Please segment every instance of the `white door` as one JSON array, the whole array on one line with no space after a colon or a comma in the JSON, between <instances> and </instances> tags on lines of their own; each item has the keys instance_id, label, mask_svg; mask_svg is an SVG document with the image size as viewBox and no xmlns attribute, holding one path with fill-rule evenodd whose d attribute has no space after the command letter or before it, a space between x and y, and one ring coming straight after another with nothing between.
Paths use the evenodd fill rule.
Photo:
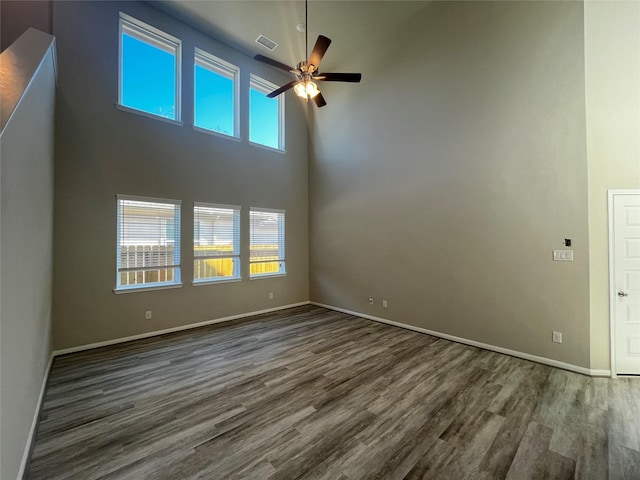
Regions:
<instances>
[{"instance_id":1,"label":"white door","mask_svg":"<svg viewBox=\"0 0 640 480\"><path fill-rule=\"evenodd\" d=\"M611 297L613 316L613 343L615 354L615 374L623 374L640 375L640 193L628 193L612 193L612 246L612 282Z\"/></svg>"}]
</instances>

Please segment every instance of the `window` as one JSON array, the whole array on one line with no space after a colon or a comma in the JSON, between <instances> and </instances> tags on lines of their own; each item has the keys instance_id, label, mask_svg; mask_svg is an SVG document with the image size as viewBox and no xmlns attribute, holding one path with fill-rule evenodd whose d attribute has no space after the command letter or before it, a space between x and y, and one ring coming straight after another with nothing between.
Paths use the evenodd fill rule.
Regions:
<instances>
[{"instance_id":1,"label":"window","mask_svg":"<svg viewBox=\"0 0 640 480\"><path fill-rule=\"evenodd\" d=\"M127 290L154 287L181 285L180 258L180 201L117 195L117 275L116 290Z\"/></svg>"},{"instance_id":2,"label":"window","mask_svg":"<svg viewBox=\"0 0 640 480\"><path fill-rule=\"evenodd\" d=\"M215 132L234 137L239 137L238 104L239 68L201 50L196 48L194 59L194 126L206 130Z\"/></svg>"},{"instance_id":3,"label":"window","mask_svg":"<svg viewBox=\"0 0 640 480\"><path fill-rule=\"evenodd\" d=\"M205 282L236 279L240 279L240 207L194 203L194 282Z\"/></svg>"},{"instance_id":4,"label":"window","mask_svg":"<svg viewBox=\"0 0 640 480\"><path fill-rule=\"evenodd\" d=\"M272 84L261 78L251 74L250 79L250 117L249 121L250 125L249 140L253 143L262 145L284 151L284 94L274 98L268 98L266 95L279 87Z\"/></svg>"},{"instance_id":5,"label":"window","mask_svg":"<svg viewBox=\"0 0 640 480\"><path fill-rule=\"evenodd\" d=\"M285 264L285 212L280 210L272 210L252 208L250 212L250 277L255 277L284 274L286 273Z\"/></svg>"},{"instance_id":6,"label":"window","mask_svg":"<svg viewBox=\"0 0 640 480\"><path fill-rule=\"evenodd\" d=\"M120 19L119 106L171 120L180 121L180 104L181 82L180 68L181 62L181 41L121 12Z\"/></svg>"}]
</instances>

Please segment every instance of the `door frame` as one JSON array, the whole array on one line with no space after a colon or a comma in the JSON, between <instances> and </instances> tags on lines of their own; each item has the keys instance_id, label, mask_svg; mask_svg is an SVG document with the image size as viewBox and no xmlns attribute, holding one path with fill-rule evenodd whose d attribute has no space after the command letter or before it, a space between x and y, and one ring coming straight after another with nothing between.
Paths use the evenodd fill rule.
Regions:
<instances>
[{"instance_id":1,"label":"door frame","mask_svg":"<svg viewBox=\"0 0 640 480\"><path fill-rule=\"evenodd\" d=\"M640 195L640 189L612 189L608 191L608 226L609 242L608 246L609 254L609 306L610 328L610 353L611 377L616 379L617 375L615 357L616 359L615 342L615 304L617 292L615 281L615 273L614 266L615 262L614 247L614 197L618 195Z\"/></svg>"}]
</instances>

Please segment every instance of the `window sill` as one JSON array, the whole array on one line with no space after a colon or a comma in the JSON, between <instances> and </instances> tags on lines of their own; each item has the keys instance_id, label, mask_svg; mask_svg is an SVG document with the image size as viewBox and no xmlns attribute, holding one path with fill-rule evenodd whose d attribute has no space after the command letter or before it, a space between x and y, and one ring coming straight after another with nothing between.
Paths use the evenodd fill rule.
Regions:
<instances>
[{"instance_id":1,"label":"window sill","mask_svg":"<svg viewBox=\"0 0 640 480\"><path fill-rule=\"evenodd\" d=\"M179 126L184 126L183 122L168 118L164 117L151 113L140 110L130 107L125 106L120 104L115 104L116 108L119 110L130 113L165 122L171 124Z\"/></svg>"},{"instance_id":2,"label":"window sill","mask_svg":"<svg viewBox=\"0 0 640 480\"><path fill-rule=\"evenodd\" d=\"M229 278L231 279L209 280L193 281L192 284L194 286L200 286L217 284L226 283L232 283L241 282L243 278Z\"/></svg>"},{"instance_id":3,"label":"window sill","mask_svg":"<svg viewBox=\"0 0 640 480\"><path fill-rule=\"evenodd\" d=\"M287 272L283 273L266 274L250 276L249 279L252 280L256 280L272 278L277 277L283 277L287 276Z\"/></svg>"},{"instance_id":4,"label":"window sill","mask_svg":"<svg viewBox=\"0 0 640 480\"><path fill-rule=\"evenodd\" d=\"M259 148L274 152L282 155L286 155L286 150L272 147L249 141L248 143L253 146Z\"/></svg>"},{"instance_id":5,"label":"window sill","mask_svg":"<svg viewBox=\"0 0 640 480\"><path fill-rule=\"evenodd\" d=\"M200 127L194 125L193 128L194 131L205 134L238 142L241 142L241 139L239 137L219 132Z\"/></svg>"},{"instance_id":6,"label":"window sill","mask_svg":"<svg viewBox=\"0 0 640 480\"><path fill-rule=\"evenodd\" d=\"M171 284L163 284L155 286L150 285L138 287L134 287L116 288L112 290L116 294L125 294L141 292L146 292L150 291L170 289L181 288L183 284L181 283L175 283Z\"/></svg>"}]
</instances>

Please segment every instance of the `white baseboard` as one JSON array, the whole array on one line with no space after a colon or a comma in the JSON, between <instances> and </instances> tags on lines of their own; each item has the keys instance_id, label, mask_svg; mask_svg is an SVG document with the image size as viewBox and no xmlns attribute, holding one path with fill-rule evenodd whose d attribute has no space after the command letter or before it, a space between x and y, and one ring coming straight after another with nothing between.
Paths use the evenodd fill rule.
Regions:
<instances>
[{"instance_id":1,"label":"white baseboard","mask_svg":"<svg viewBox=\"0 0 640 480\"><path fill-rule=\"evenodd\" d=\"M51 354L46 368L41 387L32 422L25 446L17 478L19 480L23 479L27 469L27 463L30 458L31 448L33 444L36 431L46 388L53 361L54 356Z\"/></svg>"},{"instance_id":2,"label":"white baseboard","mask_svg":"<svg viewBox=\"0 0 640 480\"><path fill-rule=\"evenodd\" d=\"M132 341L184 330L186 330L219 323L227 322L241 318L267 313L310 304L312 302L307 301L256 311L239 314L210 320L196 323L179 326L161 330L148 332L131 336L103 341L54 351L53 357L71 353Z\"/></svg>"},{"instance_id":3,"label":"white baseboard","mask_svg":"<svg viewBox=\"0 0 640 480\"><path fill-rule=\"evenodd\" d=\"M517 351L472 340L414 326L345 309L312 301L311 304L348 314L391 325L407 329L456 342L512 356L566 370L594 377L611 377L611 370L605 370L591 369L539 356Z\"/></svg>"}]
</instances>

